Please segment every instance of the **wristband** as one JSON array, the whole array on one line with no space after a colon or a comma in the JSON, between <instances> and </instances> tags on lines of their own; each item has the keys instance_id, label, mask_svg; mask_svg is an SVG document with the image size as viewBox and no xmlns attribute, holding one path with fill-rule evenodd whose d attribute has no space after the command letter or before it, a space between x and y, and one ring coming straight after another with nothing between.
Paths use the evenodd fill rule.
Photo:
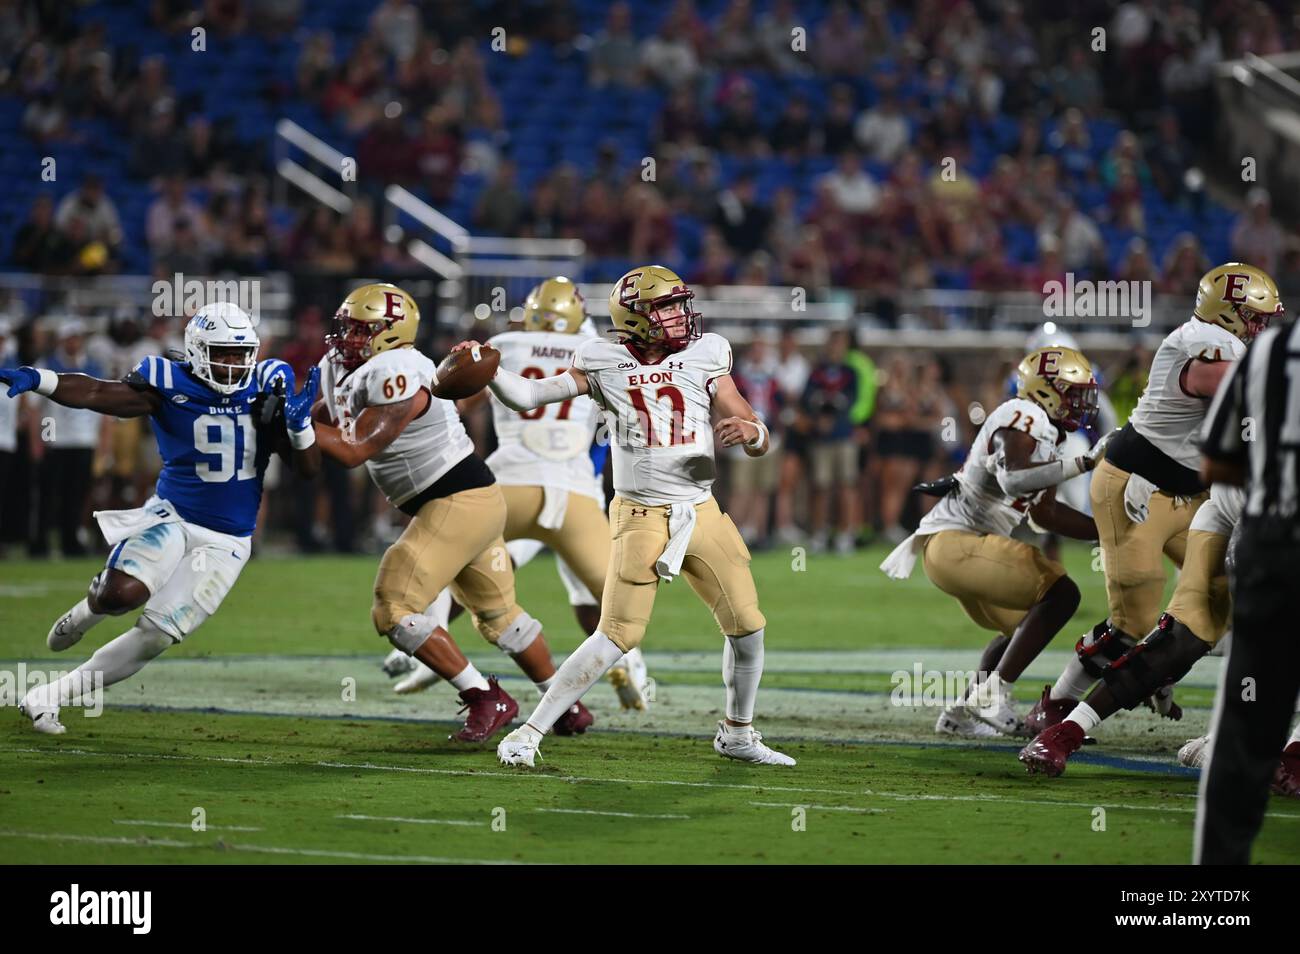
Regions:
<instances>
[{"instance_id":1,"label":"wristband","mask_svg":"<svg viewBox=\"0 0 1300 954\"><path fill-rule=\"evenodd\" d=\"M288 434L290 442L293 448L300 451L310 448L315 442L315 438L314 427L309 426L300 431L289 430Z\"/></svg>"},{"instance_id":2,"label":"wristband","mask_svg":"<svg viewBox=\"0 0 1300 954\"><path fill-rule=\"evenodd\" d=\"M59 376L56 372L46 369L36 369L40 380L34 391L46 397L52 396L58 385L59 381Z\"/></svg>"},{"instance_id":3,"label":"wristband","mask_svg":"<svg viewBox=\"0 0 1300 954\"><path fill-rule=\"evenodd\" d=\"M757 448L761 447L768 434L768 430L765 424L760 420L756 420L749 422L757 426L758 432L755 438L746 442L745 446L753 448Z\"/></svg>"}]
</instances>

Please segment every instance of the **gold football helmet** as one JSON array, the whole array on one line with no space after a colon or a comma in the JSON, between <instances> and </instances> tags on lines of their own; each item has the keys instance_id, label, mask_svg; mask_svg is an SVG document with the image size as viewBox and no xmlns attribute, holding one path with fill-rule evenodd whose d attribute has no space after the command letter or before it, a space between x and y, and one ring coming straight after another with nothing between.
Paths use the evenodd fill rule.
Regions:
<instances>
[{"instance_id":1,"label":"gold football helmet","mask_svg":"<svg viewBox=\"0 0 1300 954\"><path fill-rule=\"evenodd\" d=\"M1017 396L1035 403L1042 407L1052 421L1071 432L1088 427L1096 420L1098 409L1098 387L1089 362L1080 351L1067 347L1049 346L1032 351L1021 362L1017 370Z\"/></svg>"},{"instance_id":2,"label":"gold football helmet","mask_svg":"<svg viewBox=\"0 0 1300 954\"><path fill-rule=\"evenodd\" d=\"M585 317L583 297L574 283L566 277L556 276L541 283L530 291L524 303L523 330L527 331L578 334Z\"/></svg>"},{"instance_id":3,"label":"gold football helmet","mask_svg":"<svg viewBox=\"0 0 1300 954\"><path fill-rule=\"evenodd\" d=\"M1220 325L1243 341L1248 342L1268 327L1271 318L1281 316L1284 312L1278 287L1272 278L1259 268L1243 263L1226 263L1209 271L1200 279L1194 310L1195 317L1205 322Z\"/></svg>"},{"instance_id":4,"label":"gold football helmet","mask_svg":"<svg viewBox=\"0 0 1300 954\"><path fill-rule=\"evenodd\" d=\"M354 370L376 355L384 351L414 344L420 317L418 306L412 296L391 283L374 283L354 289L339 307L334 317L332 330L325 340L336 360L348 371Z\"/></svg>"},{"instance_id":5,"label":"gold football helmet","mask_svg":"<svg viewBox=\"0 0 1300 954\"><path fill-rule=\"evenodd\" d=\"M634 268L615 283L609 297L610 314L614 330L643 345L653 344L665 347L671 351L680 350L701 336L700 315L693 306L694 293L676 273L659 264ZM680 305L680 314L660 315L660 311L669 309L674 305Z\"/></svg>"}]
</instances>

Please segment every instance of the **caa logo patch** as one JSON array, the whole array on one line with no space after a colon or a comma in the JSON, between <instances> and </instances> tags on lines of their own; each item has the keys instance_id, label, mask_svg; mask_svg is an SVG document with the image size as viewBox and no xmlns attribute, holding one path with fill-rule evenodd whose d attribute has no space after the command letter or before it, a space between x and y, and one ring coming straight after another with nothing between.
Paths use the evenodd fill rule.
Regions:
<instances>
[{"instance_id":1,"label":"caa logo patch","mask_svg":"<svg viewBox=\"0 0 1300 954\"><path fill-rule=\"evenodd\" d=\"M183 404L188 401L188 397L184 394L180 393L175 393L172 397L173 402L179 404Z\"/></svg>"}]
</instances>

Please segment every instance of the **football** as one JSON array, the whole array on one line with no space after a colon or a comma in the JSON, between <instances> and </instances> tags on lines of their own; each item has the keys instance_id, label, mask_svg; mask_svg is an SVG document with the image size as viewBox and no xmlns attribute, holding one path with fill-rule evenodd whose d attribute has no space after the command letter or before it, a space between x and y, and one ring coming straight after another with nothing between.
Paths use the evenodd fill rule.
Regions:
<instances>
[{"instance_id":1,"label":"football","mask_svg":"<svg viewBox=\"0 0 1300 954\"><path fill-rule=\"evenodd\" d=\"M500 355L496 349L486 344L480 344L468 349L453 352L446 356L437 368L437 383L434 388L435 396L449 400L457 400L469 397L483 389L494 376L498 367Z\"/></svg>"}]
</instances>

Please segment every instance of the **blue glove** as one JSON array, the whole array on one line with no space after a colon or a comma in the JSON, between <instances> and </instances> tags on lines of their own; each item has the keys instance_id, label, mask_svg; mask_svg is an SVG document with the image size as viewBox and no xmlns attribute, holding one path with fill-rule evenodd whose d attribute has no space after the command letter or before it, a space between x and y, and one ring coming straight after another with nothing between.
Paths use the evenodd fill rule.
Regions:
<instances>
[{"instance_id":1,"label":"blue glove","mask_svg":"<svg viewBox=\"0 0 1300 954\"><path fill-rule=\"evenodd\" d=\"M288 430L292 433L304 431L311 426L310 414L318 394L320 374L320 368L313 366L300 392L287 394L285 405L285 417Z\"/></svg>"},{"instance_id":2,"label":"blue glove","mask_svg":"<svg viewBox=\"0 0 1300 954\"><path fill-rule=\"evenodd\" d=\"M14 398L23 393L33 391L37 388L40 382L40 375L36 369L28 366L13 368L0 368L0 385L10 385L7 392L7 397Z\"/></svg>"}]
</instances>

